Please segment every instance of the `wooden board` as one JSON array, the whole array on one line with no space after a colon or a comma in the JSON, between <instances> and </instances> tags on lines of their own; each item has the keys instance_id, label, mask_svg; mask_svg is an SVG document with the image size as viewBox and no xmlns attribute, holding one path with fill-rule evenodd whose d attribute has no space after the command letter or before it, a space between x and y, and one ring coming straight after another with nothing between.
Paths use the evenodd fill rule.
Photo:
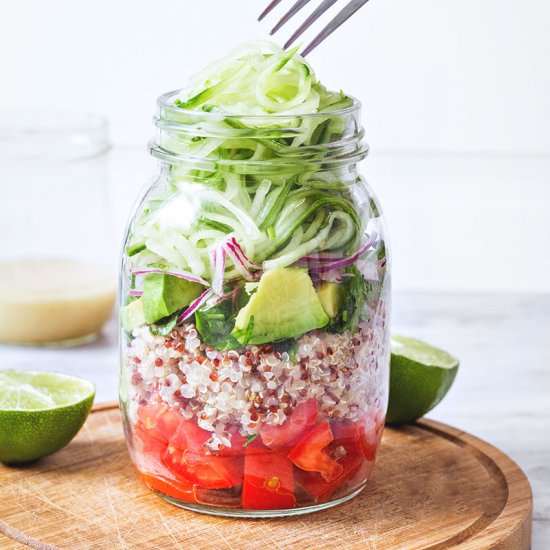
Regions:
<instances>
[{"instance_id":1,"label":"wooden board","mask_svg":"<svg viewBox=\"0 0 550 550\"><path fill-rule=\"evenodd\" d=\"M22 549L28 546L39 549L202 549L330 548L395 549L484 549L521 550L530 548L532 497L527 477L508 457L487 443L451 427L428 420L398 429L387 428L373 476L363 493L349 502L329 510L305 516L276 519L240 519L220 518L189 512L168 504L142 486L135 475L127 454L118 409L111 405L96 408L75 440L62 451L31 466L12 468L0 465L0 534L0 548Z\"/></svg>"}]
</instances>

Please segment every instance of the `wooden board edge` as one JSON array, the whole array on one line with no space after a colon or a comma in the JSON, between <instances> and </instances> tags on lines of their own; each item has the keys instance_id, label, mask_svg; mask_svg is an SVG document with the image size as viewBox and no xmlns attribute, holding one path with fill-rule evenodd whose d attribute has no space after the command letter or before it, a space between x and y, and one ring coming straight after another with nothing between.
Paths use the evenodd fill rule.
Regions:
<instances>
[{"instance_id":1,"label":"wooden board edge","mask_svg":"<svg viewBox=\"0 0 550 550\"><path fill-rule=\"evenodd\" d=\"M466 448L472 449L489 459L506 481L508 492L506 504L497 518L480 533L474 535L459 547L465 550L478 550L482 548L490 548L496 550L517 550L529 549L531 545L532 527L533 499L531 486L525 473L514 461L501 450L481 439L468 433L431 419L421 419L415 424L419 427L447 438ZM495 474L488 469L489 476Z\"/></svg>"},{"instance_id":2,"label":"wooden board edge","mask_svg":"<svg viewBox=\"0 0 550 550\"><path fill-rule=\"evenodd\" d=\"M91 413L93 413L105 411L114 409L119 408L119 406L118 402L99 402L101 403L94 404L92 408Z\"/></svg>"}]
</instances>

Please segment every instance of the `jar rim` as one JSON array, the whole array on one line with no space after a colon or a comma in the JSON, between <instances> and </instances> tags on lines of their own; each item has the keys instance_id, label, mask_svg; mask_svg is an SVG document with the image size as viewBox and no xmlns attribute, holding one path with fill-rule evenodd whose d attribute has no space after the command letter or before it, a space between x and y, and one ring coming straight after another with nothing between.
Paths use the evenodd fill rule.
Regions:
<instances>
[{"instance_id":1,"label":"jar rim","mask_svg":"<svg viewBox=\"0 0 550 550\"><path fill-rule=\"evenodd\" d=\"M263 171L275 166L277 170L295 170L297 162L317 167L321 165L328 167L351 165L363 160L368 155L368 146L363 140L365 132L360 120L361 102L350 95L353 103L348 107L315 113L296 114L292 113L258 114L248 114L242 115L217 111L205 111L186 109L176 106L173 100L181 91L176 90L160 95L157 100L157 111L153 121L157 129L156 139L149 142L149 150L152 156L172 164L192 163L210 169L214 166L236 169L243 172ZM257 140L272 150L273 155L266 159L231 159L193 154L192 141L212 138L216 140ZM326 142L305 145L303 140L294 145L293 139L311 135L311 121L320 125L329 120L340 121L342 131L331 134Z\"/></svg>"}]
</instances>

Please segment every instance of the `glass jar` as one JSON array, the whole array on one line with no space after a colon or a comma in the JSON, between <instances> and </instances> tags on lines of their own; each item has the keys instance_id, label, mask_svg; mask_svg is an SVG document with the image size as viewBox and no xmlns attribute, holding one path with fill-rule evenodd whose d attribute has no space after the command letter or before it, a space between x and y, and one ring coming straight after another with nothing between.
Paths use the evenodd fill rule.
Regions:
<instances>
[{"instance_id":1,"label":"glass jar","mask_svg":"<svg viewBox=\"0 0 550 550\"><path fill-rule=\"evenodd\" d=\"M355 100L351 107L329 113L297 116L226 116L220 113L184 110L173 105L176 92L159 97L156 118L157 138L149 147L159 166L130 220L122 261L120 317L121 371L120 400L129 452L141 480L161 497L184 508L225 516L284 516L316 511L346 501L363 490L374 463L383 428L388 396L390 285L386 232L378 203L356 166L368 154L360 121L360 104ZM307 145L314 132L316 145Z\"/></svg>"},{"instance_id":2,"label":"glass jar","mask_svg":"<svg viewBox=\"0 0 550 550\"><path fill-rule=\"evenodd\" d=\"M30 345L53 345L82 343L96 338L104 322L110 317L116 297L116 247L113 241L112 216L109 211L107 171L108 127L105 120L97 116L62 112L27 111L3 114L0 123L0 180L3 184L0 205L0 232L3 238L0 253L0 342Z\"/></svg>"}]
</instances>

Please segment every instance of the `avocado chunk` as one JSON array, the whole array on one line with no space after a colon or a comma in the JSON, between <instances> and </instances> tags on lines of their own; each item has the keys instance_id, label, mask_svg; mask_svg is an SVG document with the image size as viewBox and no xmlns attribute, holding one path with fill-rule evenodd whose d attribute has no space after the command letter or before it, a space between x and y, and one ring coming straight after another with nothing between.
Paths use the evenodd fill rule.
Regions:
<instances>
[{"instance_id":1,"label":"avocado chunk","mask_svg":"<svg viewBox=\"0 0 550 550\"><path fill-rule=\"evenodd\" d=\"M136 328L145 324L146 322L144 315L143 302L141 298L140 298L129 303L120 310L120 323L124 330L130 333Z\"/></svg>"},{"instance_id":2,"label":"avocado chunk","mask_svg":"<svg viewBox=\"0 0 550 550\"><path fill-rule=\"evenodd\" d=\"M316 288L317 295L324 310L331 319L336 317L342 305L346 292L342 285L334 282L325 282Z\"/></svg>"},{"instance_id":3,"label":"avocado chunk","mask_svg":"<svg viewBox=\"0 0 550 550\"><path fill-rule=\"evenodd\" d=\"M189 304L200 295L203 289L202 285L179 278L174 276L154 273L148 275L144 278L142 299L144 316L147 323L153 323L171 314Z\"/></svg>"},{"instance_id":4,"label":"avocado chunk","mask_svg":"<svg viewBox=\"0 0 550 550\"><path fill-rule=\"evenodd\" d=\"M292 338L296 338L307 332L324 326L329 322L329 318L325 312L316 293L311 280L306 270L295 268L277 268L263 273L257 289L251 297L247 305L240 310L236 318L235 327L233 334L241 344L259 344Z\"/></svg>"}]
</instances>

